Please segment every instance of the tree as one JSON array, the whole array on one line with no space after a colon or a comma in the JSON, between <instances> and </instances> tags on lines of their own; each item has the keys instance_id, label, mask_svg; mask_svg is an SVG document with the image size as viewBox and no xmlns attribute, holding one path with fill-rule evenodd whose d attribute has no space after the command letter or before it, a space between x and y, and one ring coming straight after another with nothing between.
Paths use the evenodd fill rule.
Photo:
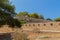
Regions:
<instances>
[{"instance_id":1,"label":"tree","mask_svg":"<svg viewBox=\"0 0 60 40\"><path fill-rule=\"evenodd\" d=\"M25 24L26 22L26 20L20 20L21 25Z\"/></svg>"},{"instance_id":2,"label":"tree","mask_svg":"<svg viewBox=\"0 0 60 40\"><path fill-rule=\"evenodd\" d=\"M29 15L31 16L29 17L34 18L39 18L39 15L36 13L34 13Z\"/></svg>"},{"instance_id":3,"label":"tree","mask_svg":"<svg viewBox=\"0 0 60 40\"><path fill-rule=\"evenodd\" d=\"M60 16L59 18L55 18L54 21L60 21Z\"/></svg>"},{"instance_id":4,"label":"tree","mask_svg":"<svg viewBox=\"0 0 60 40\"><path fill-rule=\"evenodd\" d=\"M46 20L52 21L52 19L48 18Z\"/></svg>"},{"instance_id":5,"label":"tree","mask_svg":"<svg viewBox=\"0 0 60 40\"><path fill-rule=\"evenodd\" d=\"M42 15L37 14L39 13L32 13L34 14L30 14L31 19L32 18L35 18L44 19L44 16Z\"/></svg>"},{"instance_id":6,"label":"tree","mask_svg":"<svg viewBox=\"0 0 60 40\"><path fill-rule=\"evenodd\" d=\"M39 16L40 19L44 19L44 16L42 15Z\"/></svg>"},{"instance_id":7,"label":"tree","mask_svg":"<svg viewBox=\"0 0 60 40\"><path fill-rule=\"evenodd\" d=\"M21 13L17 14L17 16L29 16L28 12L19 12Z\"/></svg>"},{"instance_id":8,"label":"tree","mask_svg":"<svg viewBox=\"0 0 60 40\"><path fill-rule=\"evenodd\" d=\"M0 0L0 25L5 25L5 24L17 26L15 25L17 21L18 23L18 20L14 21L15 19L12 18L14 17L16 13L15 12L15 6L10 3L10 0ZM3 22L3 23L2 24L2 22Z\"/></svg>"}]
</instances>

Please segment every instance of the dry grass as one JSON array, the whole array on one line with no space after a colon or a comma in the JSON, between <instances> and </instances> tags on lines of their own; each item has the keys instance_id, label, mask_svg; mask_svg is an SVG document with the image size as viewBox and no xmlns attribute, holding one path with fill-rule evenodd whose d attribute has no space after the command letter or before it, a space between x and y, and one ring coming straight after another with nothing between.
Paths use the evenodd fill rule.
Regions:
<instances>
[{"instance_id":1,"label":"dry grass","mask_svg":"<svg viewBox=\"0 0 60 40\"><path fill-rule=\"evenodd\" d=\"M4 26L0 28L0 34L3 33L13 33L11 35L13 40L27 40L27 35L25 33L21 32L20 28L9 28L8 25L2 25Z\"/></svg>"}]
</instances>

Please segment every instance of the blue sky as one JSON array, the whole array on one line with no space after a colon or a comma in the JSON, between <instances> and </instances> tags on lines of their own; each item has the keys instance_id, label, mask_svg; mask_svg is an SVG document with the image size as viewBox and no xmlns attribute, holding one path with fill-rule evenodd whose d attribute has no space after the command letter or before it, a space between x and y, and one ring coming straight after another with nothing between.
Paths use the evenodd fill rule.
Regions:
<instances>
[{"instance_id":1,"label":"blue sky","mask_svg":"<svg viewBox=\"0 0 60 40\"><path fill-rule=\"evenodd\" d=\"M45 18L49 18L53 19L59 17L60 17L60 0L11 0L13 4L14 4L16 8L16 12L19 12L26 11L30 13L37 12L39 14L45 15L44 16Z\"/></svg>"}]
</instances>

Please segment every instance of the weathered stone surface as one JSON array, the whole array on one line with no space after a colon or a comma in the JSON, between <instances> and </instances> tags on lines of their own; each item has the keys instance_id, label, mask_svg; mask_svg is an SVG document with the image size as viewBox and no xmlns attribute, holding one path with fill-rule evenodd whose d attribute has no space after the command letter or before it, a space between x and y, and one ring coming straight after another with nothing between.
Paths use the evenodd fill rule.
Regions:
<instances>
[{"instance_id":1,"label":"weathered stone surface","mask_svg":"<svg viewBox=\"0 0 60 40\"><path fill-rule=\"evenodd\" d=\"M2 35L0 35L0 40L12 40L11 35L10 33L2 33Z\"/></svg>"}]
</instances>

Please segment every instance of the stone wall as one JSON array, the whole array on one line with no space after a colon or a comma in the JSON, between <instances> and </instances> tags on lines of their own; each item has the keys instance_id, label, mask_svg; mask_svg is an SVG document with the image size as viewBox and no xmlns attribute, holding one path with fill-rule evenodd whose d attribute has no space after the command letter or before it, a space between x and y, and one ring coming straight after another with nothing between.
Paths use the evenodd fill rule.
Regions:
<instances>
[{"instance_id":1,"label":"stone wall","mask_svg":"<svg viewBox=\"0 0 60 40\"><path fill-rule=\"evenodd\" d=\"M53 30L60 31L60 22L46 22L44 23L27 23L22 26L22 29L25 30L32 30L38 28L36 29L43 30L51 30L55 31Z\"/></svg>"},{"instance_id":2,"label":"stone wall","mask_svg":"<svg viewBox=\"0 0 60 40\"><path fill-rule=\"evenodd\" d=\"M48 38L46 40L48 40L50 39L49 38L53 38L51 39L50 40L54 40L52 39L57 38L59 40L60 40L60 22L43 22L39 23L27 23L22 26L23 33L24 32L29 36L27 37L31 40L35 40L39 38L39 37L43 39L39 39L42 40L44 40L44 38Z\"/></svg>"},{"instance_id":3,"label":"stone wall","mask_svg":"<svg viewBox=\"0 0 60 40\"><path fill-rule=\"evenodd\" d=\"M10 33L4 33L0 34L0 40L12 40L11 35Z\"/></svg>"}]
</instances>

